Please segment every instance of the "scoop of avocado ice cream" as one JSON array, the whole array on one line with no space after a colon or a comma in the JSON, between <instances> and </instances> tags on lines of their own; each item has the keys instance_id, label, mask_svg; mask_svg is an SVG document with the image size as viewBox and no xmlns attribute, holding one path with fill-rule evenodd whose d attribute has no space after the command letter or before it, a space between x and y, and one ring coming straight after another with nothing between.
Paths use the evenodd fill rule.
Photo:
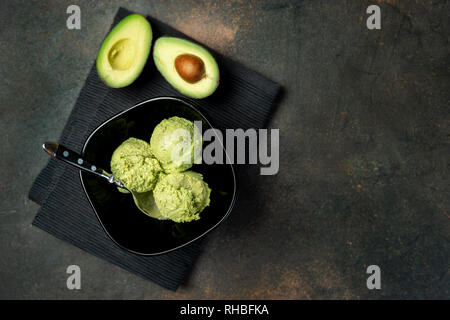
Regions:
<instances>
[{"instance_id":1,"label":"scoop of avocado ice cream","mask_svg":"<svg viewBox=\"0 0 450 320\"><path fill-rule=\"evenodd\" d=\"M146 141L135 138L129 138L120 145L113 153L110 164L111 170L115 177L123 183L125 187L131 191L138 192L146 192L154 189L160 173L162 172L162 168L159 162L154 156L149 145Z\"/></svg>"},{"instance_id":2,"label":"scoop of avocado ice cream","mask_svg":"<svg viewBox=\"0 0 450 320\"><path fill-rule=\"evenodd\" d=\"M194 161L194 157L201 153L202 139L199 129L195 126L193 122L181 117L171 117L160 122L155 128L152 134L150 141L151 150L160 162L163 168L166 173L179 172L184 171L192 167Z\"/></svg>"},{"instance_id":3,"label":"scoop of avocado ice cream","mask_svg":"<svg viewBox=\"0 0 450 320\"><path fill-rule=\"evenodd\" d=\"M210 196L211 190L203 179L201 174L190 171L178 172L165 175L163 174L157 184L153 192L154 198L157 206L163 218L170 219L176 222L188 222L200 219L200 214L203 210L210 202Z\"/></svg>"}]
</instances>

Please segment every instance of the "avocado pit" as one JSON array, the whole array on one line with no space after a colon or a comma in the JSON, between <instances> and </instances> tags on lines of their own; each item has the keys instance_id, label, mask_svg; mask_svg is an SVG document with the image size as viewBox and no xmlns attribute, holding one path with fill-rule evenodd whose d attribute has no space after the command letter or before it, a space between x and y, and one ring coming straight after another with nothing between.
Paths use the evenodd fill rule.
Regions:
<instances>
[{"instance_id":1,"label":"avocado pit","mask_svg":"<svg viewBox=\"0 0 450 320\"><path fill-rule=\"evenodd\" d=\"M205 65L203 61L198 57L194 55L190 54L182 54L177 56L175 60L175 68L178 73L182 79L191 84L196 83L205 77L206 70L205 69Z\"/></svg>"}]
</instances>

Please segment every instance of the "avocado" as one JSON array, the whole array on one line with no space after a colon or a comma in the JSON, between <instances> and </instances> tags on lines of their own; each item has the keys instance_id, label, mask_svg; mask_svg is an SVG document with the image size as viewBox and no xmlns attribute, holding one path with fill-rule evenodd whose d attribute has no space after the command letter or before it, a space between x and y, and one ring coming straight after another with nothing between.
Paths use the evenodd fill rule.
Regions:
<instances>
[{"instance_id":1,"label":"avocado","mask_svg":"<svg viewBox=\"0 0 450 320\"><path fill-rule=\"evenodd\" d=\"M98 73L103 82L110 87L117 88L128 86L140 75L147 61L150 50L152 39L152 30L150 25L146 18L138 14L131 14L120 21L110 32L103 42L99 51L97 58L96 65Z\"/></svg>"},{"instance_id":2,"label":"avocado","mask_svg":"<svg viewBox=\"0 0 450 320\"><path fill-rule=\"evenodd\" d=\"M153 53L153 57L156 67L166 80L177 90L181 93L189 97L199 99L204 98L212 94L218 86L220 77L218 66L213 56L203 47L192 42L179 38L164 36L157 39L154 45Z\"/></svg>"}]
</instances>

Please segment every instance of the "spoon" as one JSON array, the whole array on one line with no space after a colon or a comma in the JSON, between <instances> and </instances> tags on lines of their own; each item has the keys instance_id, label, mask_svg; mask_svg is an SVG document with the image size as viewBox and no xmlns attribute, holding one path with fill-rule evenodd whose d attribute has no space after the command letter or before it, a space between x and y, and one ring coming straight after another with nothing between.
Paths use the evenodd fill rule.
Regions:
<instances>
[{"instance_id":1,"label":"spoon","mask_svg":"<svg viewBox=\"0 0 450 320\"><path fill-rule=\"evenodd\" d=\"M161 220L167 220L162 215L157 206L153 195L153 191L143 192L145 193L140 193L134 192L132 191L133 198L136 205L142 212L151 217Z\"/></svg>"},{"instance_id":2,"label":"spoon","mask_svg":"<svg viewBox=\"0 0 450 320\"><path fill-rule=\"evenodd\" d=\"M89 173L95 174L97 176L107 180L111 184L113 184L122 189L121 192L128 193L132 193L134 201L139 210L151 217L158 219L162 219L162 216L155 202L152 191L140 193L127 189L122 182L114 177L114 174L111 174L104 170L88 162L79 154L56 142L45 142L42 146L44 151L52 157L68 165Z\"/></svg>"},{"instance_id":3,"label":"spoon","mask_svg":"<svg viewBox=\"0 0 450 320\"><path fill-rule=\"evenodd\" d=\"M45 152L54 158L61 161L66 164L74 167L83 171L91 173L105 179L110 183L115 185L129 192L129 191L123 184L123 183L116 179L113 174L109 174L104 170L92 164L87 161L79 154L56 142L45 142L42 146Z\"/></svg>"}]
</instances>

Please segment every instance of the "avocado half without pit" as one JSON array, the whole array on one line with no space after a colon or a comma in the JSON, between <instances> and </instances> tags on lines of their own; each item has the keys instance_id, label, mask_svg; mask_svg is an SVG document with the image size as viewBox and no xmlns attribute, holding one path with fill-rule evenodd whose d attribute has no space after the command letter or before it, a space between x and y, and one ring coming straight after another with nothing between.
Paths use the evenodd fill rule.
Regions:
<instances>
[{"instance_id":1,"label":"avocado half without pit","mask_svg":"<svg viewBox=\"0 0 450 320\"><path fill-rule=\"evenodd\" d=\"M164 36L157 39L154 45L153 56L156 67L166 80L177 90L181 93L189 97L198 99L207 97L215 91L219 83L219 68L213 56L204 48L192 42L182 39L168 36Z\"/></svg>"},{"instance_id":2,"label":"avocado half without pit","mask_svg":"<svg viewBox=\"0 0 450 320\"><path fill-rule=\"evenodd\" d=\"M110 87L117 88L128 86L140 75L147 61L152 41L152 30L150 24L145 17L138 14L131 14L119 22L110 32L103 42L99 51L96 63L98 73L103 82Z\"/></svg>"}]
</instances>

